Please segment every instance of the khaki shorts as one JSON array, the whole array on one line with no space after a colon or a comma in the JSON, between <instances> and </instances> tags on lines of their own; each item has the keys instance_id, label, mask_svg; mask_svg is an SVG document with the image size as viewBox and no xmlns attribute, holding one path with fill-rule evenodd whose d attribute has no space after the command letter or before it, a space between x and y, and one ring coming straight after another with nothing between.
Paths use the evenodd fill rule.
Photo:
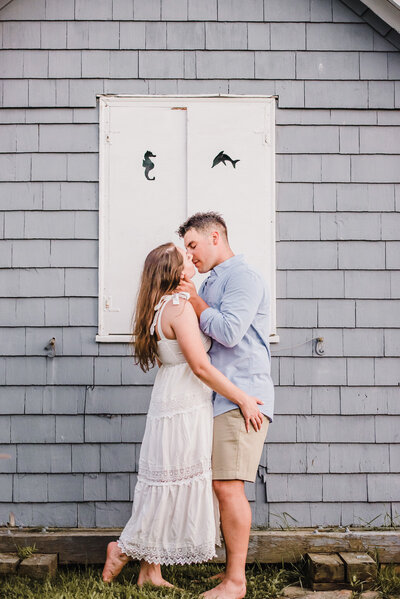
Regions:
<instances>
[{"instance_id":1,"label":"khaki shorts","mask_svg":"<svg viewBox=\"0 0 400 599\"><path fill-rule=\"evenodd\" d=\"M212 480L241 480L254 482L255 480L270 420L264 414L262 428L256 432L250 422L249 434L246 430L244 419L239 409L234 409L214 417L212 461Z\"/></svg>"}]
</instances>

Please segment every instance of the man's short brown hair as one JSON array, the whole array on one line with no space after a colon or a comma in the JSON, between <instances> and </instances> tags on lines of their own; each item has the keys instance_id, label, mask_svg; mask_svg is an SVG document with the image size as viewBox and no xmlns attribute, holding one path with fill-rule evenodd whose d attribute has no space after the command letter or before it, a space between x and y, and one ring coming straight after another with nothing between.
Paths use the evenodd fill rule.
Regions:
<instances>
[{"instance_id":1,"label":"man's short brown hair","mask_svg":"<svg viewBox=\"0 0 400 599\"><path fill-rule=\"evenodd\" d=\"M227 241L228 238L227 226L222 216L216 212L203 212L205 213L198 212L187 219L179 228L177 232L180 238L184 237L188 230L193 229L204 232L213 226L217 227L223 234Z\"/></svg>"}]
</instances>

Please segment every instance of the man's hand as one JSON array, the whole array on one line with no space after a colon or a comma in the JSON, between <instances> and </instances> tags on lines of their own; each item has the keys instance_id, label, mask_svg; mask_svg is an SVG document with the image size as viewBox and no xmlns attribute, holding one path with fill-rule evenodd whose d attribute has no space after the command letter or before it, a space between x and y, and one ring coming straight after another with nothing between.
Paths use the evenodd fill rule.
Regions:
<instances>
[{"instance_id":1,"label":"man's hand","mask_svg":"<svg viewBox=\"0 0 400 599\"><path fill-rule=\"evenodd\" d=\"M259 405L263 405L263 401L251 396L247 396L246 400L239 406L245 421L246 431L249 432L250 421L256 432L261 429L262 424L263 420L263 414L259 410L257 406Z\"/></svg>"},{"instance_id":2,"label":"man's hand","mask_svg":"<svg viewBox=\"0 0 400 599\"><path fill-rule=\"evenodd\" d=\"M190 299L199 297L198 296L197 291L195 286L191 279L187 278L187 275L181 275L181 280L177 288L178 293L179 292L189 292L190 294Z\"/></svg>"}]
</instances>

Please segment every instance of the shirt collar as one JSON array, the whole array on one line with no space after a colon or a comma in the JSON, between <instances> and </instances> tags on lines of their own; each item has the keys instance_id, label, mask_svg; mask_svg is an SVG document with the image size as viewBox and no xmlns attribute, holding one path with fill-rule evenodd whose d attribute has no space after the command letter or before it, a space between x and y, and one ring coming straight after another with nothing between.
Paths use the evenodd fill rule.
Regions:
<instances>
[{"instance_id":1,"label":"shirt collar","mask_svg":"<svg viewBox=\"0 0 400 599\"><path fill-rule=\"evenodd\" d=\"M235 266L239 263L244 262L244 255L242 254L237 254L227 259L216 266L210 271L210 274L214 274L218 276L219 276L225 271L230 268Z\"/></svg>"}]
</instances>

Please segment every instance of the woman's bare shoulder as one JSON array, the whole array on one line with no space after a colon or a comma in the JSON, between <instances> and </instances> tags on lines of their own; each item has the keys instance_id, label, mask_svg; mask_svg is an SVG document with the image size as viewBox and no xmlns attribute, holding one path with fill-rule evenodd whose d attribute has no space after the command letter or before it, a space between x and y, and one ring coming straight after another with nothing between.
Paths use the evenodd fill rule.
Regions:
<instances>
[{"instance_id":1,"label":"woman's bare shoulder","mask_svg":"<svg viewBox=\"0 0 400 599\"><path fill-rule=\"evenodd\" d=\"M169 301L164 310L164 314L165 312L169 318L174 319L182 317L187 317L196 313L190 301L183 297L179 297L179 303L175 304L171 301Z\"/></svg>"}]
</instances>

